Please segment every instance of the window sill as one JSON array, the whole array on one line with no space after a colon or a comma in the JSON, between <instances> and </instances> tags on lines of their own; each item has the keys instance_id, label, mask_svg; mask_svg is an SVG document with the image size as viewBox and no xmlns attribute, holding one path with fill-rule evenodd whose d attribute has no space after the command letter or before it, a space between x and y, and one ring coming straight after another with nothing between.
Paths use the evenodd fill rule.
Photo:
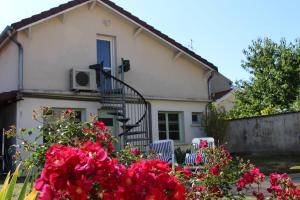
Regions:
<instances>
[{"instance_id":1,"label":"window sill","mask_svg":"<svg viewBox=\"0 0 300 200\"><path fill-rule=\"evenodd\" d=\"M200 123L198 124L199 123L194 123L190 125L193 127L203 127Z\"/></svg>"}]
</instances>

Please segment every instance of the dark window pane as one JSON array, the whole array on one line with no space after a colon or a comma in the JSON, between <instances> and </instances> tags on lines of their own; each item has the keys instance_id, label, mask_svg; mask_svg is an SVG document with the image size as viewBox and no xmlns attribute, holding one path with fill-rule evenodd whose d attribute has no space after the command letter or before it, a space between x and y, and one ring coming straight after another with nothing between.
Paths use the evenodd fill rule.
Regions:
<instances>
[{"instance_id":1,"label":"dark window pane","mask_svg":"<svg viewBox=\"0 0 300 200\"><path fill-rule=\"evenodd\" d=\"M108 126L112 127L113 125L113 118L98 118L98 120L103 122L106 126Z\"/></svg>"},{"instance_id":2,"label":"dark window pane","mask_svg":"<svg viewBox=\"0 0 300 200\"><path fill-rule=\"evenodd\" d=\"M175 123L171 124L169 124L169 131L179 131L179 124Z\"/></svg>"},{"instance_id":3,"label":"dark window pane","mask_svg":"<svg viewBox=\"0 0 300 200\"><path fill-rule=\"evenodd\" d=\"M193 114L192 117L192 122L198 122L198 115L197 114Z\"/></svg>"},{"instance_id":4,"label":"dark window pane","mask_svg":"<svg viewBox=\"0 0 300 200\"><path fill-rule=\"evenodd\" d=\"M80 111L75 111L75 122L78 123L82 121L82 112Z\"/></svg>"},{"instance_id":5,"label":"dark window pane","mask_svg":"<svg viewBox=\"0 0 300 200\"><path fill-rule=\"evenodd\" d=\"M111 58L110 41L102 40L97 40L97 61L99 64L103 62L105 68L111 68Z\"/></svg>"},{"instance_id":6,"label":"dark window pane","mask_svg":"<svg viewBox=\"0 0 300 200\"><path fill-rule=\"evenodd\" d=\"M168 120L171 121L178 121L178 114L174 113L176 114L168 114Z\"/></svg>"},{"instance_id":7,"label":"dark window pane","mask_svg":"<svg viewBox=\"0 0 300 200\"><path fill-rule=\"evenodd\" d=\"M159 134L159 140L162 140L167 139L166 134L166 132L160 131Z\"/></svg>"},{"instance_id":8,"label":"dark window pane","mask_svg":"<svg viewBox=\"0 0 300 200\"><path fill-rule=\"evenodd\" d=\"M173 132L169 131L169 138L173 140L180 140L180 136L179 131L177 131Z\"/></svg>"},{"instance_id":9,"label":"dark window pane","mask_svg":"<svg viewBox=\"0 0 300 200\"><path fill-rule=\"evenodd\" d=\"M166 124L164 123L159 123L159 131L166 131Z\"/></svg>"},{"instance_id":10,"label":"dark window pane","mask_svg":"<svg viewBox=\"0 0 300 200\"><path fill-rule=\"evenodd\" d=\"M165 114L163 113L159 113L158 116L158 120L161 121L165 121Z\"/></svg>"}]
</instances>

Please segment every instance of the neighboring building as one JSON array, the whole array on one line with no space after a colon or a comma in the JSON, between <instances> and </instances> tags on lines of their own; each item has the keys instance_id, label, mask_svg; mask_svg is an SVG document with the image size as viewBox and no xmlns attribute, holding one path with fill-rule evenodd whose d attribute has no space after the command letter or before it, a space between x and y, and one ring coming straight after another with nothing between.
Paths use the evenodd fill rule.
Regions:
<instances>
[{"instance_id":1,"label":"neighboring building","mask_svg":"<svg viewBox=\"0 0 300 200\"><path fill-rule=\"evenodd\" d=\"M213 78L212 76L211 85L211 96L213 100L215 103L216 107L220 109L225 109L223 110L228 111L232 109L234 105L234 91L232 87L232 81L230 80L222 74L218 72L215 72Z\"/></svg>"},{"instance_id":2,"label":"neighboring building","mask_svg":"<svg viewBox=\"0 0 300 200\"><path fill-rule=\"evenodd\" d=\"M0 36L0 129L5 128L14 123L18 129L38 126L37 122L33 121L31 116L33 109L43 106L52 107L58 111L63 109L74 108L81 120L88 120L89 114L98 115L112 130L113 134L117 136L123 132L123 142L129 142L142 147L147 146L151 140L166 139L174 139L177 144L191 143L192 138L202 136L201 117L205 111L207 103L211 101L208 90L211 77L217 71L217 67L146 23L108 0L75 0L13 24L5 29ZM213 90L219 86L214 85Z\"/></svg>"},{"instance_id":3,"label":"neighboring building","mask_svg":"<svg viewBox=\"0 0 300 200\"><path fill-rule=\"evenodd\" d=\"M218 93L230 90L232 87L232 81L219 72L215 72L212 78L211 83L211 91L213 99L215 98L214 96L219 94L216 93Z\"/></svg>"},{"instance_id":4,"label":"neighboring building","mask_svg":"<svg viewBox=\"0 0 300 200\"><path fill-rule=\"evenodd\" d=\"M229 111L234 107L234 103L235 99L234 92L237 90L233 89L229 89L221 92L215 93L214 97L214 101L217 108L219 109L223 109L228 112Z\"/></svg>"}]
</instances>

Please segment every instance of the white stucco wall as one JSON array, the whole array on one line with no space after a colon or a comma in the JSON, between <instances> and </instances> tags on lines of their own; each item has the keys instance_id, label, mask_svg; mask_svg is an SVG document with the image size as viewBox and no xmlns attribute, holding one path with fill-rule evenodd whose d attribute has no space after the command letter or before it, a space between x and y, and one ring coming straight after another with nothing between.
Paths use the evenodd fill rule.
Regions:
<instances>
[{"instance_id":1,"label":"white stucco wall","mask_svg":"<svg viewBox=\"0 0 300 200\"><path fill-rule=\"evenodd\" d=\"M115 41L116 66L120 66L121 58L129 59L131 64L131 70L125 74L125 81L146 96L199 99L208 99L207 88L207 71L202 65L183 55L175 60L173 58L177 51L172 47L168 46L160 40L151 36L143 31L136 37L134 36L137 26L99 4L91 10L85 5L75 9L66 13L64 23L63 23L56 17L32 26L30 38L23 31L18 34L18 40L24 45L24 86L26 90L69 90L69 71L71 67L86 68L90 65L96 63L96 41L100 35L111 36Z\"/></svg>"},{"instance_id":2,"label":"white stucco wall","mask_svg":"<svg viewBox=\"0 0 300 200\"><path fill-rule=\"evenodd\" d=\"M0 49L0 93L2 92L6 92L19 89L18 88L18 47L10 41L9 43Z\"/></svg>"},{"instance_id":3,"label":"white stucco wall","mask_svg":"<svg viewBox=\"0 0 300 200\"><path fill-rule=\"evenodd\" d=\"M201 127L197 127L192 125L192 112L205 112L205 109L206 103L200 102L194 102L178 101L156 100L150 100L151 105L152 125L152 129L153 141L158 140L159 136L158 135L158 112L161 111L169 111L180 112L182 113L183 127L183 132L184 138L182 142L180 143L191 144L192 138L202 137L205 135L202 128Z\"/></svg>"},{"instance_id":4,"label":"white stucco wall","mask_svg":"<svg viewBox=\"0 0 300 200\"><path fill-rule=\"evenodd\" d=\"M35 98L24 98L24 100L18 101L17 104L17 130L21 128L30 128L37 127L42 124L38 122L34 120L33 121L32 114L33 110L45 106L49 107L62 108L72 108L85 109L86 119L89 120L89 115L91 114L95 116L99 115L98 114L97 112L101 105L97 102L78 101L68 100L43 99ZM29 139L33 140L37 135L33 134Z\"/></svg>"}]
</instances>

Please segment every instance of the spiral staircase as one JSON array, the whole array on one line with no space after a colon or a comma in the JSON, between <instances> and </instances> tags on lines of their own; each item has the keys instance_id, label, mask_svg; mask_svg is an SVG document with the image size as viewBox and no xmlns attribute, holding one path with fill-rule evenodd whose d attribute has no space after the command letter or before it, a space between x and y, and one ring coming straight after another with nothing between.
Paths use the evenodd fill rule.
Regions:
<instances>
[{"instance_id":1,"label":"spiral staircase","mask_svg":"<svg viewBox=\"0 0 300 200\"><path fill-rule=\"evenodd\" d=\"M122 80L119 79L109 73L103 69L103 64L90 65L90 68L96 70L99 77L97 77L97 81L100 87L101 98L100 102L102 106L100 110L106 111L108 115L113 115L118 123L119 130L118 134L120 138L122 143L122 147L129 144L142 150L146 150L147 147L151 141L152 138L151 133L149 126L149 113L148 111L149 107L144 97L135 89L129 85L124 82L124 73L129 70L122 64L119 68L119 73Z\"/></svg>"}]
</instances>

